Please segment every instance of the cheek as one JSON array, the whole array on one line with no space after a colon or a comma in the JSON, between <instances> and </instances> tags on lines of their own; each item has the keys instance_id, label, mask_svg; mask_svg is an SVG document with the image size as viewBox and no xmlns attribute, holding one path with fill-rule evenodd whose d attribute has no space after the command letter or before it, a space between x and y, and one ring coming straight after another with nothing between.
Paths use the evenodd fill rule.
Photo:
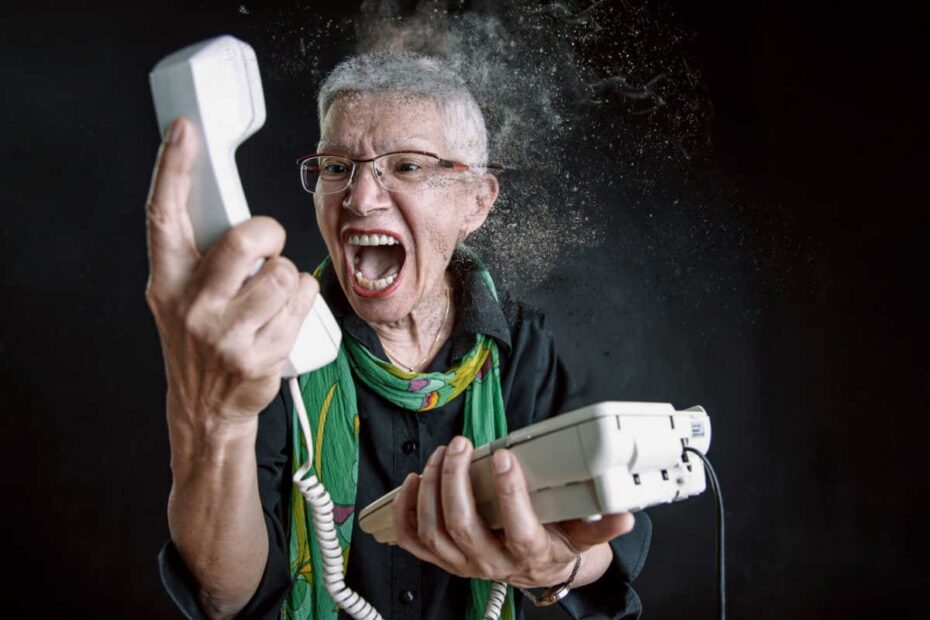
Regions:
<instances>
[{"instance_id":1,"label":"cheek","mask_svg":"<svg viewBox=\"0 0 930 620\"><path fill-rule=\"evenodd\" d=\"M436 264L436 270L444 269L450 258L460 235L458 222L449 222L445 225L433 225L427 228L426 233L426 237L429 250L432 255L439 257L440 264Z\"/></svg>"},{"instance_id":2,"label":"cheek","mask_svg":"<svg viewBox=\"0 0 930 620\"><path fill-rule=\"evenodd\" d=\"M426 264L420 266L425 272L440 273L444 271L458 242L464 238L464 222L461 216L464 211L461 194L454 191L436 191L431 193L428 200L416 205L410 212L419 223L420 241Z\"/></svg>"}]
</instances>

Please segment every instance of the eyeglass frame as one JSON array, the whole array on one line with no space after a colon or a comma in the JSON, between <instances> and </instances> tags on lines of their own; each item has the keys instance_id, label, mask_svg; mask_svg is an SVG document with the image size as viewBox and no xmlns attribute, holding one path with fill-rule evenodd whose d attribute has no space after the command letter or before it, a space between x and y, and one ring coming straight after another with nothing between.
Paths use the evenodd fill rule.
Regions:
<instances>
[{"instance_id":1,"label":"eyeglass frame","mask_svg":"<svg viewBox=\"0 0 930 620\"><path fill-rule=\"evenodd\" d=\"M505 168L502 164L491 162L478 164L474 163L470 164L446 159L432 152L406 149L380 154L370 159L358 159L342 155L330 153L315 153L301 156L295 161L298 168L307 160L320 157L336 157L353 162L353 169L348 181L344 188L330 192L315 192L308 189L305 185L301 173L301 187L309 194L331 195L344 191L350 187L354 181L361 164L370 163L385 156L407 153L428 156L437 160L440 167L448 168L456 172L466 172L474 168L482 168L496 170L504 170ZM414 191L416 190L406 190L390 189L384 186L373 165L372 170L378 185L387 191L395 192Z\"/></svg>"}]
</instances>

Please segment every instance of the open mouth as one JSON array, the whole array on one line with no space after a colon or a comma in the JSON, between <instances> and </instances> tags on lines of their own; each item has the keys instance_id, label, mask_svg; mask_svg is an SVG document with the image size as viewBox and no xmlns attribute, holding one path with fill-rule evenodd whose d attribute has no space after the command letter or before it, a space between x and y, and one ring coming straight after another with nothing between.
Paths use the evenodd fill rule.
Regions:
<instances>
[{"instance_id":1,"label":"open mouth","mask_svg":"<svg viewBox=\"0 0 930 620\"><path fill-rule=\"evenodd\" d=\"M389 231L379 230L361 230L349 229L344 232L343 237L346 257L352 278L353 289L360 295L366 297L382 297L391 293L399 284L406 257L406 251L398 236Z\"/></svg>"}]
</instances>

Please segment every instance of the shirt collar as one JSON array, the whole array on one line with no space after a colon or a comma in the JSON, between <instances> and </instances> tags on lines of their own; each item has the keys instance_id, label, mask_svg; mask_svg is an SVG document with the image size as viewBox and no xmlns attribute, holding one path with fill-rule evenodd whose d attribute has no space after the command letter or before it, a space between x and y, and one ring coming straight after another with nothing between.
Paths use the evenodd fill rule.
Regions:
<instances>
[{"instance_id":1,"label":"shirt collar","mask_svg":"<svg viewBox=\"0 0 930 620\"><path fill-rule=\"evenodd\" d=\"M454 298L458 312L451 337L452 359L457 360L470 351L475 346L475 334L480 333L492 337L510 353L511 342L509 325L499 303L494 297L482 278L478 264L462 251L456 249L447 269L452 273L456 288ZM320 291L327 304L344 331L382 359L387 359L376 332L355 313L345 296L331 265L327 265L319 277Z\"/></svg>"}]
</instances>

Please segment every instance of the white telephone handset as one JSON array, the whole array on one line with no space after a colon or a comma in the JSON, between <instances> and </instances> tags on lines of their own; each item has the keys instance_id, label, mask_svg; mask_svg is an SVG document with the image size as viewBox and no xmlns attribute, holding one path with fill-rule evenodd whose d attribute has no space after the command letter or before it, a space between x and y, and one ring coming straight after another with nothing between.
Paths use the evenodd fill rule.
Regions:
<instances>
[{"instance_id":1,"label":"white telephone handset","mask_svg":"<svg viewBox=\"0 0 930 620\"><path fill-rule=\"evenodd\" d=\"M251 217L235 163L235 152L238 146L263 126L266 116L261 80L255 53L249 45L231 36L225 35L186 47L162 59L150 73L150 84L160 131L162 136L177 117L184 116L194 124L201 136L201 149L194 164L188 208L198 248L203 252L225 231ZM293 377L326 365L336 358L341 340L341 331L321 296L317 297L299 332L283 373L283 377Z\"/></svg>"}]
</instances>

